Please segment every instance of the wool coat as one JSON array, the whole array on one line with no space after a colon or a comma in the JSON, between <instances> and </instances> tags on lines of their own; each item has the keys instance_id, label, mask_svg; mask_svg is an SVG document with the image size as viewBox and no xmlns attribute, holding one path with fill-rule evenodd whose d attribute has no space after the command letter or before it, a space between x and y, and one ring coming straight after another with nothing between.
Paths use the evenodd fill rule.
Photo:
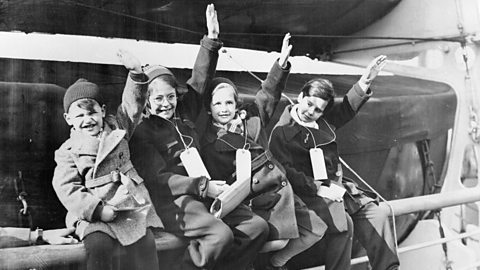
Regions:
<instances>
[{"instance_id":1,"label":"wool coat","mask_svg":"<svg viewBox=\"0 0 480 270\"><path fill-rule=\"evenodd\" d=\"M186 202L178 201L176 206L175 200L183 195L191 195L201 199L205 199L209 180L205 177L189 177L180 159L180 154L185 148L184 141L188 147L199 147L199 136L195 127L195 123L203 106L203 94L209 82L215 73L219 50L223 44L219 41L204 38L201 42L201 46L192 72L192 76L187 82L188 91L179 98L175 115L170 121L155 115L145 115L136 130L130 143L130 148L132 152L132 160L135 166L146 181L152 199L159 214L169 216L181 211L178 206Z\"/></svg>"},{"instance_id":2,"label":"wool coat","mask_svg":"<svg viewBox=\"0 0 480 270\"><path fill-rule=\"evenodd\" d=\"M104 118L104 127L99 138L86 135L72 129L70 137L55 153L56 166L52 182L56 194L68 211L66 219L67 227L75 226L77 235L82 239L90 233L97 231L103 232L118 240L123 246L132 244L145 235L147 227L162 227L162 224L153 207L147 190L144 185L143 180L138 174L131 162L128 141L139 121L146 99L146 76L142 74L129 73L120 105L115 116L111 115ZM106 204L112 205L121 210L115 219L111 222L106 223L95 219L93 214L96 208ZM128 211L132 208L138 209Z\"/></svg>"},{"instance_id":3,"label":"wool coat","mask_svg":"<svg viewBox=\"0 0 480 270\"><path fill-rule=\"evenodd\" d=\"M323 150L328 179L333 180L338 179L337 171L341 165L336 140L335 130L343 126L354 117L362 105L368 100L370 96L369 92L365 93L356 83L347 93L342 102L334 105L325 114L316 121L320 129L308 128L300 125L292 118L290 113L292 106L287 106L273 130L271 136L269 144L271 150L274 155L284 166L287 172L287 176L292 184L294 192L302 198L310 208L314 205L307 203L317 196L317 187L314 183L313 173L310 158L309 150L315 146ZM355 213L364 205L373 200L351 180L343 178L342 184L347 190L344 196L344 200L347 211L351 214Z\"/></svg>"},{"instance_id":4,"label":"wool coat","mask_svg":"<svg viewBox=\"0 0 480 270\"><path fill-rule=\"evenodd\" d=\"M232 176L235 171L235 164L236 150L244 148L246 142L253 159L268 150L268 138L265 129L269 122L279 101L287 80L290 69L290 64L283 70L276 60L266 79L261 85L261 89L257 92L254 103L242 105L239 109L246 111L246 118L243 122L244 128L244 134L222 130L210 121L201 142L202 146L201 155L212 178L226 180L229 185L236 180ZM250 204L253 210L268 221L270 226L270 240L294 238L298 237L298 233L294 207L294 198L292 190L286 178L277 189L253 198ZM271 161L262 166L274 166Z\"/></svg>"}]
</instances>

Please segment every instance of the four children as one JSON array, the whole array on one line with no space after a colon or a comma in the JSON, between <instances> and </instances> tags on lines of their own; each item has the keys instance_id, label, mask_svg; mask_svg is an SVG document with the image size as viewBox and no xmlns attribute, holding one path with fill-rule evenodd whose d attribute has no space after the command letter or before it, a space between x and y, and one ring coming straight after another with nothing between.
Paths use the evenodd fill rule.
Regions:
<instances>
[{"instance_id":1,"label":"four children","mask_svg":"<svg viewBox=\"0 0 480 270\"><path fill-rule=\"evenodd\" d=\"M289 259L307 249L320 240L326 242L325 259L327 269L349 269L353 229L351 216L360 240L367 250L373 269L394 269L399 263L394 251L388 220L354 183L342 178L334 131L351 119L371 94L368 87L385 63L385 56L377 58L340 104L333 104L334 88L328 80L315 79L305 85L296 105L287 107L272 133L269 145L265 130L279 101L290 70L288 59L291 49L289 33L284 37L280 58L276 61L252 104L240 104L236 85L227 78L214 78L219 50L223 44L218 40L219 26L213 3L206 8L208 36L203 37L191 77L187 82L188 91L180 95L176 78L167 68L160 66L146 67L144 72L138 60L127 52L119 51L119 58L129 72L121 103L115 116L106 115L105 101L98 86L81 78L66 90L64 100L65 120L72 127L70 137L55 153L56 166L52 183L59 199L67 209L67 227L74 226L87 251L87 269L115 269L120 265L118 252L125 252L130 269L159 269L152 228L161 228L187 239L189 243L182 260L180 269L248 269L266 241L282 239L288 242L284 248L271 254L266 269L285 269ZM252 168L252 185L267 182L275 183L251 192L246 200L220 219L210 213L211 202L235 182L236 165L245 163L238 158L238 149L248 153L246 161ZM313 147L323 150L326 177L317 179L313 176L310 151ZM210 122L200 144L194 124L203 106L208 111ZM320 190L328 190L332 184L347 188L344 207L341 197L318 196ZM191 160L201 164L203 160L210 175L192 174ZM256 172L266 168L273 171L256 178ZM332 202L340 203L335 213L327 205ZM342 227L334 220L340 218L344 223ZM349 215L342 210L346 207Z\"/></svg>"}]
</instances>

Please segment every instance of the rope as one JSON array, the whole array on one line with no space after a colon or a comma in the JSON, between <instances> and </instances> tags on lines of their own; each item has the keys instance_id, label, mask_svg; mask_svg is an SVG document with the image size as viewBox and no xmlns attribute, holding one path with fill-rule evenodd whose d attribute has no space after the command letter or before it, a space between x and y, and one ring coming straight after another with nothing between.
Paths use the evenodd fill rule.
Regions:
<instances>
[{"instance_id":1,"label":"rope","mask_svg":"<svg viewBox=\"0 0 480 270\"><path fill-rule=\"evenodd\" d=\"M342 164L349 170L366 186L382 200L389 208L391 212L393 231L395 250L397 257L399 256L398 252L398 248L396 228L395 215L393 206L379 193L371 186L355 171L340 157L339 157Z\"/></svg>"},{"instance_id":2,"label":"rope","mask_svg":"<svg viewBox=\"0 0 480 270\"><path fill-rule=\"evenodd\" d=\"M251 75L252 77L261 83L263 83L263 80L261 79L256 75L240 63L234 59L230 53L225 49L222 49L222 53L225 53L231 61L238 65L240 67L245 71ZM282 92L281 95L282 96L286 98L289 102L289 103L293 105L294 103L287 95Z\"/></svg>"}]
</instances>

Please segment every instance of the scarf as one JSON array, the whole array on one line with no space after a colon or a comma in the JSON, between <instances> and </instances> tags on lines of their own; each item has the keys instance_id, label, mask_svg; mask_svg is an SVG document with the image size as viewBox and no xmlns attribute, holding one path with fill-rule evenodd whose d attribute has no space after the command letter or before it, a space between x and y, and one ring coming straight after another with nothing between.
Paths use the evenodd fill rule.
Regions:
<instances>
[{"instance_id":1,"label":"scarf","mask_svg":"<svg viewBox=\"0 0 480 270\"><path fill-rule=\"evenodd\" d=\"M300 119L298 115L298 109L299 105L298 104L294 104L290 112L291 117L293 118L295 122L302 126L316 129L320 129L319 128L318 124L314 121L310 122L305 122Z\"/></svg>"},{"instance_id":2,"label":"scarf","mask_svg":"<svg viewBox=\"0 0 480 270\"><path fill-rule=\"evenodd\" d=\"M222 135L226 134L226 132L236 133L242 135L243 135L245 129L243 123L243 119L239 116L238 112L233 119L229 122L225 124L224 125L219 123L213 122L214 126L220 128L217 132L217 136L219 137Z\"/></svg>"}]
</instances>

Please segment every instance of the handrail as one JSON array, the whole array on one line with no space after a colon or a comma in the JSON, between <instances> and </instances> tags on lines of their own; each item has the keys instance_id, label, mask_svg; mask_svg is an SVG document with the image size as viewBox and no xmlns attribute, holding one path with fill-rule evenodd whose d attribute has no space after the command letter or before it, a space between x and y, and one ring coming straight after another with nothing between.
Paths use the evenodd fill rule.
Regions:
<instances>
[{"instance_id":1,"label":"handrail","mask_svg":"<svg viewBox=\"0 0 480 270\"><path fill-rule=\"evenodd\" d=\"M396 216L399 216L416 212L440 209L447 207L470 203L480 201L480 188L466 188L448 192L441 192L441 193L401 199L388 201L393 208ZM380 203L380 207L390 210L389 207L384 203Z\"/></svg>"}]
</instances>

